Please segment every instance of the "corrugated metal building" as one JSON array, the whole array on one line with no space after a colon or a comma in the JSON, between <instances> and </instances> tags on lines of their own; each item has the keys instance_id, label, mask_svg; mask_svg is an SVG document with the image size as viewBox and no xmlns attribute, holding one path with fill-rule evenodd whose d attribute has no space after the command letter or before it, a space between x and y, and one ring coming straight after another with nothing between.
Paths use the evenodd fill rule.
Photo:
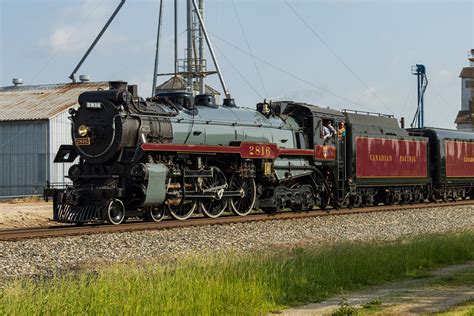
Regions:
<instances>
[{"instance_id":1,"label":"corrugated metal building","mask_svg":"<svg viewBox=\"0 0 474 316\"><path fill-rule=\"evenodd\" d=\"M60 183L65 182L65 177L69 166L64 164L53 164L54 157L60 145L71 143L70 132L70 122L68 118L68 109L77 105L77 98L83 91L109 88L107 82L86 82L79 83L26 86L21 85L5 87L0 87L0 197L10 197L34 195L40 195L47 181L54 183Z\"/></svg>"}]
</instances>

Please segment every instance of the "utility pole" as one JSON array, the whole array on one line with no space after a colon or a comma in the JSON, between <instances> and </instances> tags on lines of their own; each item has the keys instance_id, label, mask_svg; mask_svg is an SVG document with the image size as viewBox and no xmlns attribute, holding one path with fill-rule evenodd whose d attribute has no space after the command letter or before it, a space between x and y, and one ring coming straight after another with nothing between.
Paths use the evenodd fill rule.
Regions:
<instances>
[{"instance_id":1,"label":"utility pole","mask_svg":"<svg viewBox=\"0 0 474 316\"><path fill-rule=\"evenodd\" d=\"M186 66L187 78L188 92L193 93L193 48L192 44L193 36L193 7L192 0L187 0L187 68Z\"/></svg>"},{"instance_id":2,"label":"utility pole","mask_svg":"<svg viewBox=\"0 0 474 316\"><path fill-rule=\"evenodd\" d=\"M204 54L204 41L203 28L199 26L199 39L198 44L199 56L198 54L199 62L199 71L201 75L199 79L200 94L204 94L205 92L205 80L204 72L206 71L205 67ZM199 11L203 20L204 20L204 0L199 0Z\"/></svg>"},{"instance_id":3,"label":"utility pole","mask_svg":"<svg viewBox=\"0 0 474 316\"><path fill-rule=\"evenodd\" d=\"M175 0L174 3L174 69L175 77L179 70L178 69L178 0Z\"/></svg>"},{"instance_id":4,"label":"utility pole","mask_svg":"<svg viewBox=\"0 0 474 316\"><path fill-rule=\"evenodd\" d=\"M159 46L161 34L162 22L163 1L164 0L160 0L159 9L158 25L156 43L155 59L154 66L152 89L152 92L151 97L155 96L156 83L157 77L158 66L159 58Z\"/></svg>"}]
</instances>

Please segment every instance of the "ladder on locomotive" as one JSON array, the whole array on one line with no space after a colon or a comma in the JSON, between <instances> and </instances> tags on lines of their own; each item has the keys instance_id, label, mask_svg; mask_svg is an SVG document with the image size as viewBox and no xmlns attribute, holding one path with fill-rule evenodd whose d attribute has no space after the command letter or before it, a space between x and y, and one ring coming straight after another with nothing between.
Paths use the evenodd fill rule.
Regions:
<instances>
[{"instance_id":1,"label":"ladder on locomotive","mask_svg":"<svg viewBox=\"0 0 474 316\"><path fill-rule=\"evenodd\" d=\"M341 139L337 139L337 149L336 147L337 155L337 198L340 200L344 198L345 190L346 168L345 164L346 150L346 145L345 141L347 141L343 138Z\"/></svg>"}]
</instances>

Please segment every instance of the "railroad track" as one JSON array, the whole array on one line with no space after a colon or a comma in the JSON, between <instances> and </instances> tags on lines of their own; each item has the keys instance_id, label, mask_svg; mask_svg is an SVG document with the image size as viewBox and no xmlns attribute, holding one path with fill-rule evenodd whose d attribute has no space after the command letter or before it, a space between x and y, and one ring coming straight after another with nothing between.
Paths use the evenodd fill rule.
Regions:
<instances>
[{"instance_id":1,"label":"railroad track","mask_svg":"<svg viewBox=\"0 0 474 316\"><path fill-rule=\"evenodd\" d=\"M332 210L326 211L316 210L305 212L284 212L273 214L253 214L242 217L233 215L223 216L213 219L201 217L192 218L184 221L171 220L171 219L156 223L146 222L131 222L120 225L85 225L81 226L71 225L58 225L43 227L35 227L16 229L6 229L0 230L0 241L15 241L36 238L47 238L95 234L124 232L167 229L211 225L221 225L239 223L262 221L279 220L300 219L325 216L344 215L367 213L397 211L401 210L446 207L468 205L474 205L474 199L465 201L436 203L431 203L407 205L380 206L364 208Z\"/></svg>"}]
</instances>

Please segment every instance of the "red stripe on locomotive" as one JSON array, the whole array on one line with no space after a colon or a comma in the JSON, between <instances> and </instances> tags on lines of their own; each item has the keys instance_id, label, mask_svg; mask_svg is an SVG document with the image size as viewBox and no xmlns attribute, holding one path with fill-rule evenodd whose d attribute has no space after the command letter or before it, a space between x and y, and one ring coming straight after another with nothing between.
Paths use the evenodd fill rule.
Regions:
<instances>
[{"instance_id":1,"label":"red stripe on locomotive","mask_svg":"<svg viewBox=\"0 0 474 316\"><path fill-rule=\"evenodd\" d=\"M384 138L356 137L356 176L359 178L414 178L427 177L427 141L406 140L388 139Z\"/></svg>"},{"instance_id":2,"label":"red stripe on locomotive","mask_svg":"<svg viewBox=\"0 0 474 316\"><path fill-rule=\"evenodd\" d=\"M240 154L241 158L266 159L275 159L281 156L313 156L316 151L309 149L295 149L279 148L277 144L271 143L258 143L242 142L239 147L235 146L198 145L178 144L165 144L147 143L141 145L142 150L147 151L187 152L200 153L221 153Z\"/></svg>"},{"instance_id":3,"label":"red stripe on locomotive","mask_svg":"<svg viewBox=\"0 0 474 316\"><path fill-rule=\"evenodd\" d=\"M470 142L460 141L445 141L446 172L446 177L474 177L474 143Z\"/></svg>"}]
</instances>

